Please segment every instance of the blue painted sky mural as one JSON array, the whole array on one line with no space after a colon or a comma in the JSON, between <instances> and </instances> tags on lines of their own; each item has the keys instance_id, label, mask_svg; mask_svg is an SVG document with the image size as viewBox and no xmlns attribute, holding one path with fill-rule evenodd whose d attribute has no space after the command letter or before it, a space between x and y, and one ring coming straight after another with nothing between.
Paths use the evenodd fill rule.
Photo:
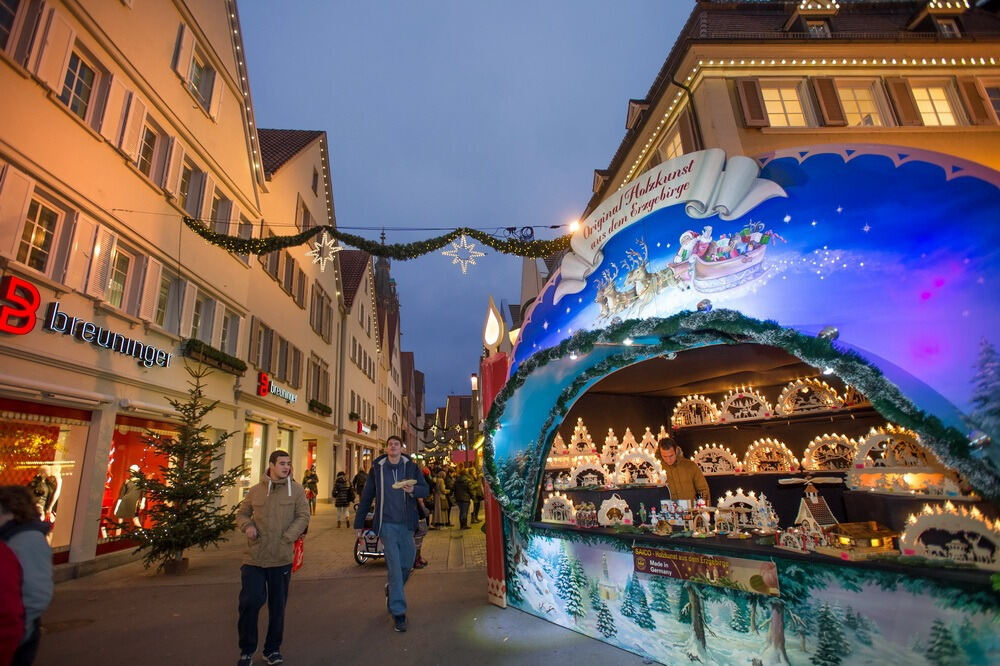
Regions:
<instances>
[{"instance_id":1,"label":"blue painted sky mural","mask_svg":"<svg viewBox=\"0 0 1000 666\"><path fill-rule=\"evenodd\" d=\"M602 328L616 319L665 317L709 299L715 308L728 308L812 334L829 325L840 329L840 346L858 351L881 367L891 379L911 374L962 410L967 410L980 339L1000 344L1000 300L997 295L1000 274L1000 174L944 155L884 146L823 146L764 157L759 177L779 184L787 196L769 198L733 220L691 218L679 204L649 213L609 239L597 268L586 279L586 287L552 302L562 275L555 273L530 312L514 354L515 367L534 352L553 346L577 330ZM913 401L939 414L932 391L916 396L900 385Z\"/></svg>"}]
</instances>

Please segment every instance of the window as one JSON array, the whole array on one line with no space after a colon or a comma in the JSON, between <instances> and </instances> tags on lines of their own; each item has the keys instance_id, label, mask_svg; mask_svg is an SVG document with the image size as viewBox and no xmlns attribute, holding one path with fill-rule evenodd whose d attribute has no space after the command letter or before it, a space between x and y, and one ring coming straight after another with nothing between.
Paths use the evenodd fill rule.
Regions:
<instances>
[{"instance_id":1,"label":"window","mask_svg":"<svg viewBox=\"0 0 1000 666\"><path fill-rule=\"evenodd\" d=\"M1000 85L985 85L984 88L989 104L997 118L1000 119Z\"/></svg>"},{"instance_id":2,"label":"window","mask_svg":"<svg viewBox=\"0 0 1000 666\"><path fill-rule=\"evenodd\" d=\"M288 357L289 345L287 340L278 335L277 346L277 366L274 371L277 378L282 381L286 381L288 374Z\"/></svg>"},{"instance_id":3,"label":"window","mask_svg":"<svg viewBox=\"0 0 1000 666\"><path fill-rule=\"evenodd\" d=\"M878 104L870 82L863 82L857 83L837 81L837 93L845 115L848 126L885 126L883 115Z\"/></svg>"},{"instance_id":4,"label":"window","mask_svg":"<svg viewBox=\"0 0 1000 666\"><path fill-rule=\"evenodd\" d=\"M175 275L163 270L160 278L154 322L159 326L175 334L179 332L179 326L182 288L183 284L179 278Z\"/></svg>"},{"instance_id":5,"label":"window","mask_svg":"<svg viewBox=\"0 0 1000 666\"><path fill-rule=\"evenodd\" d=\"M301 230L306 230L314 226L315 226L315 221L307 207L302 202L299 220L299 226Z\"/></svg>"},{"instance_id":6,"label":"window","mask_svg":"<svg viewBox=\"0 0 1000 666\"><path fill-rule=\"evenodd\" d=\"M314 332L322 336L325 341L331 342L333 312L332 307L332 300L326 292L316 283L312 290L312 294L310 316L310 323Z\"/></svg>"},{"instance_id":7,"label":"window","mask_svg":"<svg viewBox=\"0 0 1000 666\"><path fill-rule=\"evenodd\" d=\"M129 280L135 261L136 257L116 244L111 260L109 280L105 293L105 300L115 308L125 309L128 305L126 296L130 285Z\"/></svg>"},{"instance_id":8,"label":"window","mask_svg":"<svg viewBox=\"0 0 1000 666\"><path fill-rule=\"evenodd\" d=\"M943 84L924 84L912 83L911 87L912 93L923 122L927 126L953 126L958 124L948 88Z\"/></svg>"},{"instance_id":9,"label":"window","mask_svg":"<svg viewBox=\"0 0 1000 666\"><path fill-rule=\"evenodd\" d=\"M178 198L180 206L187 212L193 215L197 212L191 208L191 204L196 204L198 196L190 196L195 193L192 190L192 184L196 170L192 163L185 161L182 170L179 188L179 196Z\"/></svg>"},{"instance_id":10,"label":"window","mask_svg":"<svg viewBox=\"0 0 1000 666\"><path fill-rule=\"evenodd\" d=\"M831 36L829 26L826 20L806 20L806 25L807 31L810 38L827 38Z\"/></svg>"},{"instance_id":11,"label":"window","mask_svg":"<svg viewBox=\"0 0 1000 666\"><path fill-rule=\"evenodd\" d=\"M139 170L146 175L150 177L152 170L153 162L158 135L149 125L144 127L140 148L138 163Z\"/></svg>"},{"instance_id":12,"label":"window","mask_svg":"<svg viewBox=\"0 0 1000 666\"><path fill-rule=\"evenodd\" d=\"M87 63L75 49L71 54L65 77L63 88L59 98L73 113L86 122L96 81L96 72L94 67Z\"/></svg>"},{"instance_id":13,"label":"window","mask_svg":"<svg viewBox=\"0 0 1000 666\"><path fill-rule=\"evenodd\" d=\"M212 221L213 229L216 233L229 234L229 228L230 218L232 207L232 202L222 196L219 190L216 188L213 194L211 202L211 208L209 212L209 219Z\"/></svg>"},{"instance_id":14,"label":"window","mask_svg":"<svg viewBox=\"0 0 1000 666\"><path fill-rule=\"evenodd\" d=\"M667 161L683 154L683 147L679 128L675 127L669 134L664 142L660 146L659 152L662 157L662 161Z\"/></svg>"},{"instance_id":15,"label":"window","mask_svg":"<svg viewBox=\"0 0 1000 666\"><path fill-rule=\"evenodd\" d=\"M318 196L319 171L314 168L313 171L311 187L313 194Z\"/></svg>"},{"instance_id":16,"label":"window","mask_svg":"<svg viewBox=\"0 0 1000 666\"><path fill-rule=\"evenodd\" d=\"M310 357L307 393L309 399L317 400L325 404L329 404L329 366L313 353ZM351 411L354 411L354 394L352 390Z\"/></svg>"},{"instance_id":17,"label":"window","mask_svg":"<svg viewBox=\"0 0 1000 666\"><path fill-rule=\"evenodd\" d=\"M274 335L274 331L261 322L256 320L256 324L252 333L249 360L262 371L267 372L272 372L272 350Z\"/></svg>"},{"instance_id":18,"label":"window","mask_svg":"<svg viewBox=\"0 0 1000 666\"><path fill-rule=\"evenodd\" d=\"M242 239L248 239L252 238L253 230L253 224L242 215L239 218L237 233L238 237ZM239 254L238 257L245 263L249 263L249 254Z\"/></svg>"},{"instance_id":19,"label":"window","mask_svg":"<svg viewBox=\"0 0 1000 666\"><path fill-rule=\"evenodd\" d=\"M237 350L240 316L226 309L222 320L220 346L221 351L234 356Z\"/></svg>"},{"instance_id":20,"label":"window","mask_svg":"<svg viewBox=\"0 0 1000 666\"><path fill-rule=\"evenodd\" d=\"M55 210L43 204L36 199L31 199L17 255L17 261L43 273L47 271L54 248L54 240L57 232L60 216Z\"/></svg>"},{"instance_id":21,"label":"window","mask_svg":"<svg viewBox=\"0 0 1000 666\"><path fill-rule=\"evenodd\" d=\"M214 302L201 292L199 291L195 298L190 336L203 342L211 344L212 338L214 307Z\"/></svg>"},{"instance_id":22,"label":"window","mask_svg":"<svg viewBox=\"0 0 1000 666\"><path fill-rule=\"evenodd\" d=\"M188 82L191 90L205 110L209 110L212 100L213 87L216 73L212 67L207 64L207 60L200 52L195 51L191 61Z\"/></svg>"},{"instance_id":23,"label":"window","mask_svg":"<svg viewBox=\"0 0 1000 666\"><path fill-rule=\"evenodd\" d=\"M5 50L10 39L14 26L15 18L20 4L20 0L0 0L0 50Z\"/></svg>"},{"instance_id":24,"label":"window","mask_svg":"<svg viewBox=\"0 0 1000 666\"><path fill-rule=\"evenodd\" d=\"M957 38L962 37L956 20L952 18L936 18L935 21L938 33L940 35L945 38Z\"/></svg>"},{"instance_id":25,"label":"window","mask_svg":"<svg viewBox=\"0 0 1000 666\"><path fill-rule=\"evenodd\" d=\"M761 82L761 91L769 123L773 127L804 127L808 126L807 118L801 100L800 85L796 82Z\"/></svg>"},{"instance_id":26,"label":"window","mask_svg":"<svg viewBox=\"0 0 1000 666\"><path fill-rule=\"evenodd\" d=\"M294 294L294 285L296 273L296 264L289 253L285 253L284 268L282 278L282 287L288 294Z\"/></svg>"}]
</instances>

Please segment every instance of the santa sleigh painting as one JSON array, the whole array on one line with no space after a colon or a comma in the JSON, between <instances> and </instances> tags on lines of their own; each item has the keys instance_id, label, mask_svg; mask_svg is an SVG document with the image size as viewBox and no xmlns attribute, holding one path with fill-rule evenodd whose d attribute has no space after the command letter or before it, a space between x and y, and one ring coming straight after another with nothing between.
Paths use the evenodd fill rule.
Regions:
<instances>
[{"instance_id":1,"label":"santa sleigh painting","mask_svg":"<svg viewBox=\"0 0 1000 666\"><path fill-rule=\"evenodd\" d=\"M680 237L681 247L670 266L677 270L686 267L694 290L705 293L715 293L739 286L763 275L766 267L764 261L767 249L777 241L785 242L783 238L772 230L765 231L762 222L750 222L739 232L731 236L723 235L716 239L712 238L712 227L706 225L701 234L689 230Z\"/></svg>"}]
</instances>

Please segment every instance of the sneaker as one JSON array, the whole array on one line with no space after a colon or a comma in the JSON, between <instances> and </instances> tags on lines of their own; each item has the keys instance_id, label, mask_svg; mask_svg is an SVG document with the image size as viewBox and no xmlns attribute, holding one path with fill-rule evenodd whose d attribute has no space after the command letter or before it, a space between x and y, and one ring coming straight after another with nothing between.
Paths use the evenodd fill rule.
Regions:
<instances>
[{"instance_id":1,"label":"sneaker","mask_svg":"<svg viewBox=\"0 0 1000 666\"><path fill-rule=\"evenodd\" d=\"M389 593L388 588L389 586L387 582L385 585L385 589L386 605L388 611L389 609Z\"/></svg>"},{"instance_id":2,"label":"sneaker","mask_svg":"<svg viewBox=\"0 0 1000 666\"><path fill-rule=\"evenodd\" d=\"M253 655L249 654L242 654L237 662L237 666L251 666L253 662Z\"/></svg>"},{"instance_id":3,"label":"sneaker","mask_svg":"<svg viewBox=\"0 0 1000 666\"><path fill-rule=\"evenodd\" d=\"M276 651L272 653L264 656L265 662L269 665L274 665L283 663L283 656L278 652Z\"/></svg>"},{"instance_id":4,"label":"sneaker","mask_svg":"<svg viewBox=\"0 0 1000 666\"><path fill-rule=\"evenodd\" d=\"M397 632L407 632L407 621L405 615L394 616L394 630Z\"/></svg>"}]
</instances>

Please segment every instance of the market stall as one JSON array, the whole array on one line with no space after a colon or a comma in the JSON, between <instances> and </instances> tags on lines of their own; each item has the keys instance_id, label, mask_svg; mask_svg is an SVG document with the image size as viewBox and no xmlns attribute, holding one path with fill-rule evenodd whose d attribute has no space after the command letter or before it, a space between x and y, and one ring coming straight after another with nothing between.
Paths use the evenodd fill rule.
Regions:
<instances>
[{"instance_id":1,"label":"market stall","mask_svg":"<svg viewBox=\"0 0 1000 666\"><path fill-rule=\"evenodd\" d=\"M839 663L838 659L915 663L954 658L977 664L1000 660L995 629L999 604L990 579L1000 568L1000 476L989 436L997 427L996 339L1000 317L995 289L1000 174L947 156L883 146L821 146L748 160L710 150L675 158L640 176L598 207L572 239L572 248L529 312L515 348L509 375L486 421L486 470L505 517L504 578L490 583L511 605L663 663ZM677 472L697 465L697 491L679 491ZM684 464L664 453L676 445Z\"/></svg>"}]
</instances>

